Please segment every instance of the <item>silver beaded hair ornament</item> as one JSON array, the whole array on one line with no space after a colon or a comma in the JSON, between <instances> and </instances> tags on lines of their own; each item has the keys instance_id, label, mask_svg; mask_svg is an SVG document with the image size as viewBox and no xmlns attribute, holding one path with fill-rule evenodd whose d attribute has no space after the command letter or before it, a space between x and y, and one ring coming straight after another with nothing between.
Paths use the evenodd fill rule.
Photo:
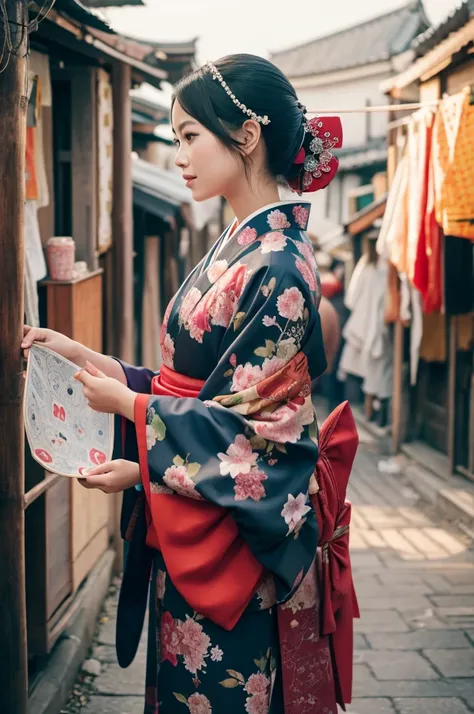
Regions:
<instances>
[{"instance_id":1,"label":"silver beaded hair ornament","mask_svg":"<svg viewBox=\"0 0 474 714\"><path fill-rule=\"evenodd\" d=\"M218 81L229 97L238 108L251 119L252 119L265 126L271 122L267 115L262 116L258 115L237 99L217 68L211 61L207 61L206 66L210 73L213 79Z\"/></svg>"}]
</instances>

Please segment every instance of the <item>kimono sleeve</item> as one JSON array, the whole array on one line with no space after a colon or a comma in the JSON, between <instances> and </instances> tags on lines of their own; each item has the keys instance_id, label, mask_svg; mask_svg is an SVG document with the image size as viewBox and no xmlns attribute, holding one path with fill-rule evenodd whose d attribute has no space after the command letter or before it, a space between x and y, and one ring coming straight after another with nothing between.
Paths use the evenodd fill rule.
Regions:
<instances>
[{"instance_id":1,"label":"kimono sleeve","mask_svg":"<svg viewBox=\"0 0 474 714\"><path fill-rule=\"evenodd\" d=\"M276 408L259 411L249 409L242 395L279 370L299 353L309 349L322 352L316 362L325 367L320 321L315 298L302 276L284 256L272 253L266 264L253 272L241 296L231 324L224 331L214 369L198 398L174 398L165 396L139 397L135 411L143 482L149 502L164 493L174 493L202 502L203 509L210 503L225 509L237 524L240 535L263 568L274 575L278 602L288 599L314 560L318 538L317 522L308 497L309 482L318 457L314 411L308 394L280 404L275 395ZM226 407L214 399L228 396ZM159 510L151 508L152 517L159 519Z\"/></svg>"},{"instance_id":2,"label":"kimono sleeve","mask_svg":"<svg viewBox=\"0 0 474 714\"><path fill-rule=\"evenodd\" d=\"M115 422L114 459L124 458L129 461L139 462L138 450L135 429L133 423L116 414ZM151 394L151 382L157 373L145 367L137 367L115 358L122 368L126 378L128 387L136 393ZM138 497L138 491L134 488L129 488L124 493L122 502L120 522L121 537L125 540L127 537L127 533Z\"/></svg>"}]
</instances>

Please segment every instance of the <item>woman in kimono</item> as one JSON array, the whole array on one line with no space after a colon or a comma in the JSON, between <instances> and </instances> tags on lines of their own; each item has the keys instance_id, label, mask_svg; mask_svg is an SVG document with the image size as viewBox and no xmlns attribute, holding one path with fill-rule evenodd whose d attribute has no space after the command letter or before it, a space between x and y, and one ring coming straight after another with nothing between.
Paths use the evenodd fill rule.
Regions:
<instances>
[{"instance_id":1,"label":"woman in kimono","mask_svg":"<svg viewBox=\"0 0 474 714\"><path fill-rule=\"evenodd\" d=\"M95 353L51 331L25 328L24 350L36 340L70 358L83 368L78 375L91 408L123 416L123 458L90 469L82 485L109 493L126 490L132 502L123 521L130 544L119 606L117 641L119 662L126 667L133 658L140 636L151 570L151 598L145 714L213 714L336 714L336 700L349 699L340 675L335 675L328 639L320 635L315 555L321 542L321 512L311 504L311 494L317 493L318 431L311 399L311 381L323 373L326 366L319 313L320 289L316 263L306 231L311 204L301 200L279 202L278 181L283 178L299 193L324 188L336 173L337 161L330 152L342 142L339 119L309 120L290 83L273 64L259 57L237 54L203 66L175 86L171 117L177 148L176 163L197 202L223 194L236 218L189 276L166 309L161 335L162 367L158 374ZM328 542L348 532L333 522ZM347 440L354 447L353 431ZM345 649L353 649L348 636Z\"/></svg>"}]
</instances>

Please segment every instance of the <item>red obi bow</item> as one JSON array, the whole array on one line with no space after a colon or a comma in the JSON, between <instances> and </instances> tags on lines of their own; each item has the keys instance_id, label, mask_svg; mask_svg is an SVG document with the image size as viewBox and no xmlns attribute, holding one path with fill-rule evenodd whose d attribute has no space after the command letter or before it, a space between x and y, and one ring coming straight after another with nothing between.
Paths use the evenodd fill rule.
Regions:
<instances>
[{"instance_id":1,"label":"red obi bow","mask_svg":"<svg viewBox=\"0 0 474 714\"><path fill-rule=\"evenodd\" d=\"M353 651L353 619L360 616L353 583L349 550L349 529L351 514L351 504L345 500L347 486L358 445L357 430L348 401L337 407L325 421L320 431L319 456L315 472L319 491L311 497L319 525L319 542L321 549L321 611L322 615L321 634L332 636L333 663L339 703L351 702Z\"/></svg>"}]
</instances>

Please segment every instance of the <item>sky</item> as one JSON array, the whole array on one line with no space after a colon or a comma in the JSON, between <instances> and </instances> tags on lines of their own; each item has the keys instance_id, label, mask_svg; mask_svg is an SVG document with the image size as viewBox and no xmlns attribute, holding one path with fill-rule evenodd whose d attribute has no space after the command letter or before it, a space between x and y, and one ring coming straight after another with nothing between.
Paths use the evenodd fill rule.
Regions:
<instances>
[{"instance_id":1,"label":"sky","mask_svg":"<svg viewBox=\"0 0 474 714\"><path fill-rule=\"evenodd\" d=\"M226 54L246 52L267 57L271 52L293 46L390 11L405 4L408 0L292 0L180 0L144 0L146 7L108 9L103 12L117 31L136 37L158 41L182 41L198 37L198 62L202 63L209 59L214 60ZM460 4L462 0L424 0L426 10L432 22L437 25Z\"/></svg>"}]
</instances>

